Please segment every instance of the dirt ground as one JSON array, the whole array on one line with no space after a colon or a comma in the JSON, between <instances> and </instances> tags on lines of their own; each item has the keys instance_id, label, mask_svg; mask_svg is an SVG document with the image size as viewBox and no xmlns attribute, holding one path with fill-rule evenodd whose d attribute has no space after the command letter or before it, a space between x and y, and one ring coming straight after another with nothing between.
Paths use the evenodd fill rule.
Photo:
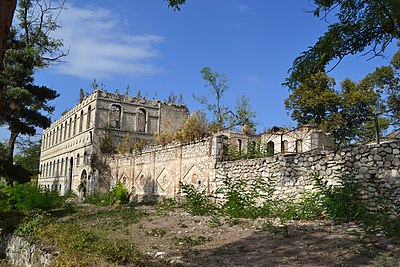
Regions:
<instances>
[{"instance_id":1,"label":"dirt ground","mask_svg":"<svg viewBox=\"0 0 400 267\"><path fill-rule=\"evenodd\" d=\"M292 221L282 224L278 221L269 221L265 219L249 220L239 220L235 222L218 220L212 217L194 216L179 208L162 211L156 209L152 206L141 206L137 208L145 214L138 223L133 224L127 228L127 232L124 238L138 247L141 252L145 255L149 265L156 266L400 266L400 246L398 240L389 239L380 234L376 234L367 237L362 230L353 223L342 224L338 225L328 221Z\"/></svg>"}]
</instances>

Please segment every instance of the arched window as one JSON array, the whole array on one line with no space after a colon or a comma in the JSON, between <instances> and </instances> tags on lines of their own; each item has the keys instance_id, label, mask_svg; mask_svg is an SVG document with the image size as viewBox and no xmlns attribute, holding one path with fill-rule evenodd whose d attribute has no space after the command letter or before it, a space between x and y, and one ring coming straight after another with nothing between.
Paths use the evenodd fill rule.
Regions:
<instances>
[{"instance_id":1,"label":"arched window","mask_svg":"<svg viewBox=\"0 0 400 267\"><path fill-rule=\"evenodd\" d=\"M274 155L275 150L274 147L274 143L273 141L269 141L267 144L267 153L270 155Z\"/></svg>"},{"instance_id":2,"label":"arched window","mask_svg":"<svg viewBox=\"0 0 400 267\"><path fill-rule=\"evenodd\" d=\"M67 138L67 121L65 121L64 132L64 139L62 140L66 140Z\"/></svg>"},{"instance_id":3,"label":"arched window","mask_svg":"<svg viewBox=\"0 0 400 267\"><path fill-rule=\"evenodd\" d=\"M301 153L302 151L302 140L296 140L295 146L296 150L297 153Z\"/></svg>"},{"instance_id":4,"label":"arched window","mask_svg":"<svg viewBox=\"0 0 400 267\"><path fill-rule=\"evenodd\" d=\"M93 135L91 131L89 133L90 143L93 143Z\"/></svg>"},{"instance_id":5,"label":"arched window","mask_svg":"<svg viewBox=\"0 0 400 267\"><path fill-rule=\"evenodd\" d=\"M59 137L59 141L60 143L63 139L63 135L62 137L63 131L63 124L61 124L60 132Z\"/></svg>"},{"instance_id":6,"label":"arched window","mask_svg":"<svg viewBox=\"0 0 400 267\"><path fill-rule=\"evenodd\" d=\"M58 126L55 130L54 140L54 144L56 145L58 141Z\"/></svg>"},{"instance_id":7,"label":"arched window","mask_svg":"<svg viewBox=\"0 0 400 267\"><path fill-rule=\"evenodd\" d=\"M289 141L285 140L281 143L281 151L284 152L288 152L288 142Z\"/></svg>"},{"instance_id":8,"label":"arched window","mask_svg":"<svg viewBox=\"0 0 400 267\"><path fill-rule=\"evenodd\" d=\"M146 132L147 128L147 113L145 109L143 108L139 108L136 113L136 131L139 132Z\"/></svg>"},{"instance_id":9,"label":"arched window","mask_svg":"<svg viewBox=\"0 0 400 267\"><path fill-rule=\"evenodd\" d=\"M69 121L68 138L72 137L71 136L72 122L72 118L70 118Z\"/></svg>"},{"instance_id":10,"label":"arched window","mask_svg":"<svg viewBox=\"0 0 400 267\"><path fill-rule=\"evenodd\" d=\"M89 104L87 114L86 129L89 129L90 128L91 114L91 107Z\"/></svg>"},{"instance_id":11,"label":"arched window","mask_svg":"<svg viewBox=\"0 0 400 267\"><path fill-rule=\"evenodd\" d=\"M59 170L60 164L59 166L60 161L58 159L57 161L56 172L56 176L60 175L59 174Z\"/></svg>"},{"instance_id":12,"label":"arched window","mask_svg":"<svg viewBox=\"0 0 400 267\"><path fill-rule=\"evenodd\" d=\"M76 162L77 168L80 164L80 154L77 154Z\"/></svg>"},{"instance_id":13,"label":"arched window","mask_svg":"<svg viewBox=\"0 0 400 267\"><path fill-rule=\"evenodd\" d=\"M64 168L64 159L61 160L60 172L60 176L64 175L63 174Z\"/></svg>"},{"instance_id":14,"label":"arched window","mask_svg":"<svg viewBox=\"0 0 400 267\"><path fill-rule=\"evenodd\" d=\"M237 146L239 155L241 155L242 149L242 141L243 140L239 139L237 141Z\"/></svg>"},{"instance_id":15,"label":"arched window","mask_svg":"<svg viewBox=\"0 0 400 267\"><path fill-rule=\"evenodd\" d=\"M88 164L88 160L86 151L85 150L83 157L83 164Z\"/></svg>"},{"instance_id":16,"label":"arched window","mask_svg":"<svg viewBox=\"0 0 400 267\"><path fill-rule=\"evenodd\" d=\"M73 127L72 132L73 132L73 136L75 136L76 132L76 125L77 119L77 115L75 114L73 123Z\"/></svg>"},{"instance_id":17,"label":"arched window","mask_svg":"<svg viewBox=\"0 0 400 267\"><path fill-rule=\"evenodd\" d=\"M121 106L116 104L112 104L110 107L109 114L109 126L110 128L119 129L121 128L121 120L122 110Z\"/></svg>"},{"instance_id":18,"label":"arched window","mask_svg":"<svg viewBox=\"0 0 400 267\"><path fill-rule=\"evenodd\" d=\"M67 175L68 167L68 158L66 158L65 161L65 172L64 170L65 175Z\"/></svg>"},{"instance_id":19,"label":"arched window","mask_svg":"<svg viewBox=\"0 0 400 267\"><path fill-rule=\"evenodd\" d=\"M81 133L83 129L83 114L84 114L82 109L80 113L79 126L79 133Z\"/></svg>"},{"instance_id":20,"label":"arched window","mask_svg":"<svg viewBox=\"0 0 400 267\"><path fill-rule=\"evenodd\" d=\"M54 128L51 132L51 144L53 147L54 143L54 139L55 131Z\"/></svg>"}]
</instances>

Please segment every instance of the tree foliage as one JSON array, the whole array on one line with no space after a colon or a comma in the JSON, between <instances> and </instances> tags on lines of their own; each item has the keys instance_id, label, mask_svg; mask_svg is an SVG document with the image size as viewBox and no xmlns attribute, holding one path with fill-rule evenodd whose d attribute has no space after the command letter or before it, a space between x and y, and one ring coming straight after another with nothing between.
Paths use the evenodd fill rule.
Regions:
<instances>
[{"instance_id":1,"label":"tree foliage","mask_svg":"<svg viewBox=\"0 0 400 267\"><path fill-rule=\"evenodd\" d=\"M50 37L49 34L58 28L53 17L54 12L61 10L63 6L51 7L51 1L29 0L20 0L18 6L17 15L19 23L18 27L13 27L10 31L6 45L6 50L0 74L0 125L6 125L10 132L10 137L8 142L7 151L6 162L3 175L9 178L11 182L19 176L14 172L13 159L14 148L16 139L19 135L27 135L31 136L35 135L37 127L44 128L50 126L50 120L47 115L55 109L49 102L58 96L56 91L44 86L35 85L33 76L36 70L46 67L53 62L55 62L65 55L61 50L62 45L61 41Z\"/></svg>"},{"instance_id":2,"label":"tree foliage","mask_svg":"<svg viewBox=\"0 0 400 267\"><path fill-rule=\"evenodd\" d=\"M25 180L32 180L32 181L36 179L38 174L39 174L39 169L40 155L41 145L38 141L24 148L16 155L15 155L14 159L16 166L25 170L30 174L30 176L25 178Z\"/></svg>"},{"instance_id":3,"label":"tree foliage","mask_svg":"<svg viewBox=\"0 0 400 267\"><path fill-rule=\"evenodd\" d=\"M228 79L226 75L212 70L208 67L204 67L201 71L202 77L205 82L205 87L209 89L210 95L212 96L211 100L204 95L196 96L198 95L193 95L196 100L205 107L205 109L211 113L213 117L213 121L210 124L210 130L214 132L220 131L226 129L230 129L238 125L247 124L255 130L255 114L249 102L249 98L245 96L238 98L234 109L224 104L225 93L229 87L227 84Z\"/></svg>"},{"instance_id":4,"label":"tree foliage","mask_svg":"<svg viewBox=\"0 0 400 267\"><path fill-rule=\"evenodd\" d=\"M382 110L380 94L375 91L372 81L366 78L357 83L346 78L340 85L340 90L334 90L335 80L324 73L318 73L309 77L294 90L285 102L286 108L292 111L291 117L302 125L307 124L324 129L324 130L333 134L337 144L344 145L359 140L363 141L372 139L375 133L375 129L373 119L374 114ZM381 130L387 129L387 121L382 119L381 122Z\"/></svg>"},{"instance_id":5,"label":"tree foliage","mask_svg":"<svg viewBox=\"0 0 400 267\"><path fill-rule=\"evenodd\" d=\"M354 54L364 52L373 56L381 55L389 44L396 39L400 39L400 2L396 0L384 0L380 1L372 0L314 0L316 7L313 11L314 16L326 20L333 15L335 22L330 24L327 30L318 40L315 45L311 47L294 60L293 66L289 71L289 76L284 84L288 87L293 90L301 83L311 75L326 71L326 66L335 60L337 65L345 56Z\"/></svg>"},{"instance_id":6,"label":"tree foliage","mask_svg":"<svg viewBox=\"0 0 400 267\"><path fill-rule=\"evenodd\" d=\"M180 11L180 7L184 4L185 4L186 0L167 0L168 2L168 6L172 8L176 11Z\"/></svg>"}]
</instances>

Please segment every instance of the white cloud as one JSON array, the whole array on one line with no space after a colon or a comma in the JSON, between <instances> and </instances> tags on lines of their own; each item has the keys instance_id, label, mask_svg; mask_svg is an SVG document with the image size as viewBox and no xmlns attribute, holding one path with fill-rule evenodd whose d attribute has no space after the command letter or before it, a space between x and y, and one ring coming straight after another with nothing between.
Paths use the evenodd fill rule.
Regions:
<instances>
[{"instance_id":1,"label":"white cloud","mask_svg":"<svg viewBox=\"0 0 400 267\"><path fill-rule=\"evenodd\" d=\"M122 22L118 20L116 15L110 11L103 8L94 7L84 8L69 5L61 14L59 18L59 22L62 28L58 29L55 34L57 38L62 38L64 43L65 48L69 48L69 52L68 56L64 58L65 62L56 66L56 71L65 74L87 78L97 77L95 78L115 76L119 74L140 75L146 75L162 72L162 68L149 63L150 59L160 56L159 52L154 46L163 41L162 37L155 35L148 34L144 35L134 35L123 30Z\"/></svg>"}]
</instances>

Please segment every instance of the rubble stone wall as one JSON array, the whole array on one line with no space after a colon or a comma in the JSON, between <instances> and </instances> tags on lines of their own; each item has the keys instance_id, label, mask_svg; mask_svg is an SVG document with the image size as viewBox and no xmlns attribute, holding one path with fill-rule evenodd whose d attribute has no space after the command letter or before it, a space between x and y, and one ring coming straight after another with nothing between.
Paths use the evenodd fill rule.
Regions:
<instances>
[{"instance_id":1,"label":"rubble stone wall","mask_svg":"<svg viewBox=\"0 0 400 267\"><path fill-rule=\"evenodd\" d=\"M57 257L57 253L43 249L40 245L32 244L27 241L21 237L16 236L11 234L2 234L0 237L0 258L5 257L9 263L15 266L36 266L41 267L52 266L53 261Z\"/></svg>"},{"instance_id":2,"label":"rubble stone wall","mask_svg":"<svg viewBox=\"0 0 400 267\"><path fill-rule=\"evenodd\" d=\"M387 142L387 143L368 145L354 145L336 151L316 150L305 153L276 155L277 156L247 160L220 162L216 164L216 176L217 186L222 185L223 178L230 177L235 179L244 178L250 180L257 177L261 177L267 179L273 179L276 183L276 190L274 194L280 198L292 198L298 196L302 192L306 190L313 190L315 183L315 177L317 176L327 182L328 185L338 185L342 183L342 179L349 179L359 184L362 189L363 198L371 198L380 194L382 190L390 188L392 196L400 199L400 141Z\"/></svg>"}]
</instances>

